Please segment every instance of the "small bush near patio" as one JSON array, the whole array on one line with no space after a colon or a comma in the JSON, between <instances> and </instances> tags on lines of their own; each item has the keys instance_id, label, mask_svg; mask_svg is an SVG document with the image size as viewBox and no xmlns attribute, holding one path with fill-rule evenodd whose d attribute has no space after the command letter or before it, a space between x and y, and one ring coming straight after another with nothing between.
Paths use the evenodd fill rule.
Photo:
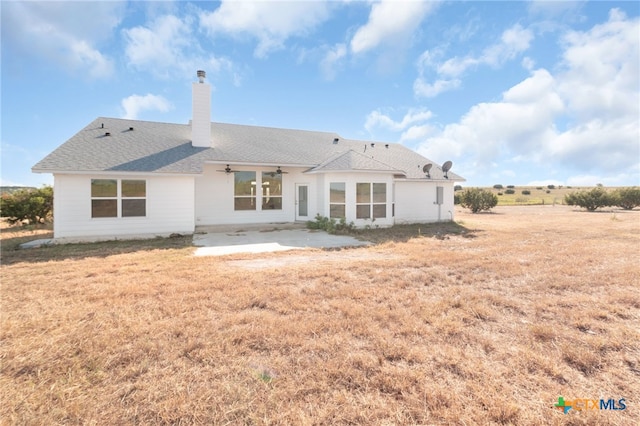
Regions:
<instances>
[{"instance_id":1,"label":"small bush near patio","mask_svg":"<svg viewBox=\"0 0 640 426\"><path fill-rule=\"evenodd\" d=\"M352 222L347 223L345 218L340 218L340 220L336 220L335 218L330 218L317 214L314 221L308 221L306 226L310 229L314 229L323 230L331 234L342 233L347 233L351 231L355 228L354 223Z\"/></svg>"}]
</instances>

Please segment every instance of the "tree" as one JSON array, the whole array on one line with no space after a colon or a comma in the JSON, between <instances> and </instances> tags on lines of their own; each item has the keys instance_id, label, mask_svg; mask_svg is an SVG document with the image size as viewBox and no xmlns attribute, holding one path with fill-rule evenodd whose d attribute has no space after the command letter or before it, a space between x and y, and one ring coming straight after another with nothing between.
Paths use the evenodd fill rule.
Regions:
<instances>
[{"instance_id":1,"label":"tree","mask_svg":"<svg viewBox=\"0 0 640 426\"><path fill-rule=\"evenodd\" d=\"M614 204L613 198L603 187L597 187L590 190L579 191L570 193L565 195L565 201L567 205L578 206L586 209L589 211L594 211L601 207L610 206Z\"/></svg>"},{"instance_id":2,"label":"tree","mask_svg":"<svg viewBox=\"0 0 640 426\"><path fill-rule=\"evenodd\" d=\"M640 206L640 188L636 187L631 187L627 188L620 188L614 191L611 195L613 199L613 204L626 210L631 210L636 207Z\"/></svg>"},{"instance_id":3,"label":"tree","mask_svg":"<svg viewBox=\"0 0 640 426\"><path fill-rule=\"evenodd\" d=\"M7 194L2 195L0 205L0 215L7 218L7 221L12 224L26 220L33 224L49 219L53 209L53 189L50 185L37 189L23 189Z\"/></svg>"},{"instance_id":4,"label":"tree","mask_svg":"<svg viewBox=\"0 0 640 426\"><path fill-rule=\"evenodd\" d=\"M466 190L460 194L460 205L471 210L472 213L476 213L483 210L489 210L498 204L498 197L490 191L479 188L472 188Z\"/></svg>"}]
</instances>

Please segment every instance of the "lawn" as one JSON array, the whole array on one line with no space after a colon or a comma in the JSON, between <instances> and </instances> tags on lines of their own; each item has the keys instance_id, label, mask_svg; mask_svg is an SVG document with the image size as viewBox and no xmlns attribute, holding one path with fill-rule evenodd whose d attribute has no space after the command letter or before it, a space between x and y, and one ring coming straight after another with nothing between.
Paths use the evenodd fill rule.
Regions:
<instances>
[{"instance_id":1,"label":"lawn","mask_svg":"<svg viewBox=\"0 0 640 426\"><path fill-rule=\"evenodd\" d=\"M472 214L458 210L455 224L409 226L364 232L361 237L376 241L374 246L330 251L304 250L267 254L196 258L188 238L74 245L14 251L16 243L49 232L3 229L1 278L0 417L1 424L310 424L535 424L636 425L640 423L640 273L637 255L640 244L640 211L583 212L563 205L496 207L492 213ZM567 401L625 398L626 410L571 410L566 414L554 407L561 395Z\"/></svg>"}]
</instances>

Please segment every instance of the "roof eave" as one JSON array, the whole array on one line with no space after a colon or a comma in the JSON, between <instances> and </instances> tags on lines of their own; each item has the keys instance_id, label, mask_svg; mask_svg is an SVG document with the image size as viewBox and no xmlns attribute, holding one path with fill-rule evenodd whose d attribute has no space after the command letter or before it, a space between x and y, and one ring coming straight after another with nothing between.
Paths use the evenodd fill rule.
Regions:
<instances>
[{"instance_id":1,"label":"roof eave","mask_svg":"<svg viewBox=\"0 0 640 426\"><path fill-rule=\"evenodd\" d=\"M109 176L118 175L143 175L150 176L148 175L159 176L183 176L192 177L199 176L203 173L169 172L165 171L161 172L147 171L136 171L114 170L72 170L50 169L38 169L32 168L32 173L49 173L53 174L80 175L111 175Z\"/></svg>"},{"instance_id":2,"label":"roof eave","mask_svg":"<svg viewBox=\"0 0 640 426\"><path fill-rule=\"evenodd\" d=\"M400 174L404 175L405 172L398 170L374 170L368 169L364 170L362 169L320 169L318 170L312 169L304 172L306 174L334 173L374 173L381 174L379 173L388 174L393 174L395 175Z\"/></svg>"}]
</instances>

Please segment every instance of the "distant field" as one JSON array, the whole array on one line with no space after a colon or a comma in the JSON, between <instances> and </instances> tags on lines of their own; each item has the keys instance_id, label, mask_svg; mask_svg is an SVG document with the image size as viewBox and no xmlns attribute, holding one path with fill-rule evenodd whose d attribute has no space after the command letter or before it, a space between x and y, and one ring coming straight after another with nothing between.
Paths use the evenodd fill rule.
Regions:
<instances>
[{"instance_id":1,"label":"distant field","mask_svg":"<svg viewBox=\"0 0 640 426\"><path fill-rule=\"evenodd\" d=\"M3 229L0 299L0 425L98 424L369 425L640 425L640 268L637 255L640 244L640 211L616 210L590 213L548 202L545 206L496 207L492 213L473 214L457 209L457 223L407 226L364 232L361 236L377 242L374 246L334 251L312 250L219 257L195 257L189 238L73 245L18 251L13 248L26 239L50 235L48 230ZM566 399L625 399L627 410L571 410L567 415L553 406L561 395Z\"/></svg>"},{"instance_id":2,"label":"distant field","mask_svg":"<svg viewBox=\"0 0 640 426\"><path fill-rule=\"evenodd\" d=\"M36 189L33 187L11 186L0 186L0 195L9 194L20 190L31 189Z\"/></svg>"},{"instance_id":3,"label":"distant field","mask_svg":"<svg viewBox=\"0 0 640 426\"><path fill-rule=\"evenodd\" d=\"M564 198L566 194L576 191L593 189L591 187L555 186L552 190L546 186L533 187L525 186L514 186L514 188L507 188L505 185L503 189L498 189L491 187L483 188L491 191L498 196L498 206L504 206L527 205L549 205L564 204ZM515 192L512 194L508 194L507 191L511 189ZM523 191L529 191L531 194L523 194ZM613 190L616 188L604 188L608 190Z\"/></svg>"}]
</instances>

